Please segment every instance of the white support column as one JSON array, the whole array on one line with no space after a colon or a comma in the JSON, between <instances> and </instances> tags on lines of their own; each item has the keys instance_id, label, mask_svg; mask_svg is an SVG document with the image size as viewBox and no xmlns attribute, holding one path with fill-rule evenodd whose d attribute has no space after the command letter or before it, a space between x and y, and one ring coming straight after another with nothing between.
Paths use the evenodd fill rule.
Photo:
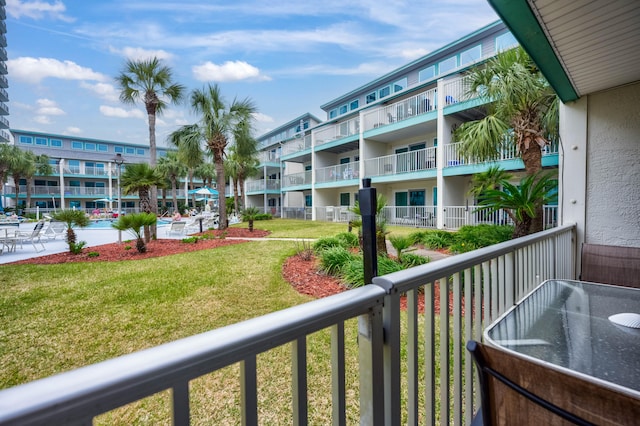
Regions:
<instances>
[{"instance_id":1,"label":"white support column","mask_svg":"<svg viewBox=\"0 0 640 426\"><path fill-rule=\"evenodd\" d=\"M449 143L450 137L445 121L443 109L445 102L444 79L439 79L437 83L437 141L438 145L436 151L437 177L436 175L437 195L437 207L436 211L437 219L437 228L442 230L444 221L444 214L445 186L443 173L444 165L444 146Z\"/></svg>"},{"instance_id":2,"label":"white support column","mask_svg":"<svg viewBox=\"0 0 640 426\"><path fill-rule=\"evenodd\" d=\"M580 248L585 239L587 179L588 109L588 97L584 97L574 102L560 105L559 126L560 131L559 172L559 224L573 223L577 225L576 249ZM576 274L581 268L579 256L576 260Z\"/></svg>"},{"instance_id":3,"label":"white support column","mask_svg":"<svg viewBox=\"0 0 640 426\"><path fill-rule=\"evenodd\" d=\"M65 207L65 190L64 169L64 165L65 159L61 158L59 162L59 170L60 192L60 209L64 209Z\"/></svg>"},{"instance_id":4,"label":"white support column","mask_svg":"<svg viewBox=\"0 0 640 426\"><path fill-rule=\"evenodd\" d=\"M315 169L316 171L316 156L314 152L315 142L315 133L313 130L311 133L311 178L312 186L311 184L312 206L311 205L312 213L312 221L316 221L316 208L317 196L315 188L316 180ZM306 210L306 205L303 199L303 205Z\"/></svg>"},{"instance_id":5,"label":"white support column","mask_svg":"<svg viewBox=\"0 0 640 426\"><path fill-rule=\"evenodd\" d=\"M113 177L114 165L111 161L107 164L109 165L108 170L108 192L109 206L109 210L112 211L113 209Z\"/></svg>"},{"instance_id":6,"label":"white support column","mask_svg":"<svg viewBox=\"0 0 640 426\"><path fill-rule=\"evenodd\" d=\"M359 160L359 177L360 175L359 184L359 188L362 188L362 178L367 177L365 174L365 163L368 158L363 136L364 132L364 111L360 111L359 114Z\"/></svg>"}]
</instances>

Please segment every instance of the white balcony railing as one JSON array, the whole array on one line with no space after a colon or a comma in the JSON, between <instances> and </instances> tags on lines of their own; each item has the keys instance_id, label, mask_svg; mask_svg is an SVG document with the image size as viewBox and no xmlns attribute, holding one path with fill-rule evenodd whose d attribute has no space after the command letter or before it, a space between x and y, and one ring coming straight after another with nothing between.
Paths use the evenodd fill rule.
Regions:
<instances>
[{"instance_id":1,"label":"white balcony railing","mask_svg":"<svg viewBox=\"0 0 640 426\"><path fill-rule=\"evenodd\" d=\"M482 339L482 329L546 279L573 279L576 251L574 242L575 225L567 225L532 235L375 278L372 284L135 353L0 391L0 424L92 424L94 417L165 390L174 425L189 425L191 420L191 402L202 389L189 383L196 378L239 363L240 407L230 407L229 416L237 412L236 424L259 424L259 404L273 400L268 390L258 398L258 357L285 344L291 346L291 387L289 392L294 424L314 423L314 399L321 398L331 400L333 424L346 424L348 399L345 383L345 370L357 370L360 424L470 424L474 412L479 406L479 390L471 357L465 350L465 341ZM310 400L307 379L317 354L308 358L307 337L323 329L331 330L330 346L326 349L332 368L326 373L330 382L326 395L316 395ZM355 326L347 320L357 320L358 339L345 338L345 329ZM360 356L347 362L346 350L354 347ZM406 314L401 315L401 297L406 297ZM439 294L439 313L435 304L436 290ZM424 308L420 312L418 300L424 297Z\"/></svg>"},{"instance_id":2,"label":"white balcony railing","mask_svg":"<svg viewBox=\"0 0 640 426\"><path fill-rule=\"evenodd\" d=\"M435 88L429 90L386 106L363 112L364 130L366 131L383 126L408 119L434 110L436 106L436 100L437 92Z\"/></svg>"},{"instance_id":3,"label":"white balcony railing","mask_svg":"<svg viewBox=\"0 0 640 426\"><path fill-rule=\"evenodd\" d=\"M280 190L280 179L262 179L258 180L249 181L245 182L245 192L257 192L269 190Z\"/></svg>"},{"instance_id":4,"label":"white balcony railing","mask_svg":"<svg viewBox=\"0 0 640 426\"><path fill-rule=\"evenodd\" d=\"M316 177L316 183L334 182L358 179L359 175L359 161L316 169L315 173Z\"/></svg>"},{"instance_id":5,"label":"white balcony railing","mask_svg":"<svg viewBox=\"0 0 640 426\"><path fill-rule=\"evenodd\" d=\"M365 160L365 176L371 177L407 173L428 170L436 168L436 147L432 147L423 149Z\"/></svg>"},{"instance_id":6,"label":"white balcony railing","mask_svg":"<svg viewBox=\"0 0 640 426\"><path fill-rule=\"evenodd\" d=\"M462 142L456 142L444 146L445 167L450 167L462 165L477 164L485 163L485 161L472 161L463 157L459 152L459 148L462 144ZM498 152L496 152L496 157L491 161L500 161L517 159L521 158L515 145L510 145ZM552 143L552 144L544 147L542 151L542 156L550 155L554 155L558 154L558 143Z\"/></svg>"},{"instance_id":7,"label":"white balcony railing","mask_svg":"<svg viewBox=\"0 0 640 426\"><path fill-rule=\"evenodd\" d=\"M335 140L358 134L360 129L359 116L342 122L331 125L328 125L314 131L315 139L315 144L316 146L328 143Z\"/></svg>"},{"instance_id":8,"label":"white balcony railing","mask_svg":"<svg viewBox=\"0 0 640 426\"><path fill-rule=\"evenodd\" d=\"M307 135L301 138L295 138L288 141L282 145L282 156L296 153L304 151L311 148L311 135Z\"/></svg>"},{"instance_id":9,"label":"white balcony railing","mask_svg":"<svg viewBox=\"0 0 640 426\"><path fill-rule=\"evenodd\" d=\"M289 187L299 186L304 185L311 185L312 179L311 170L302 172L284 175L282 181L282 188Z\"/></svg>"}]
</instances>

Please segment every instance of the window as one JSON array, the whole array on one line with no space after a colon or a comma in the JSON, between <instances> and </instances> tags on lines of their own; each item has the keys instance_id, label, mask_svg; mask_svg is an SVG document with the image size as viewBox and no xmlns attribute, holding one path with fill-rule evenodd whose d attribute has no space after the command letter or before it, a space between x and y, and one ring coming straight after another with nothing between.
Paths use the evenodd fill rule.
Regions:
<instances>
[{"instance_id":1,"label":"window","mask_svg":"<svg viewBox=\"0 0 640 426\"><path fill-rule=\"evenodd\" d=\"M435 77L435 66L431 66L425 69L424 69L419 72L419 82L421 82L429 80Z\"/></svg>"},{"instance_id":2,"label":"window","mask_svg":"<svg viewBox=\"0 0 640 426\"><path fill-rule=\"evenodd\" d=\"M379 97L380 99L389 95L390 93L390 86L387 86L379 90Z\"/></svg>"},{"instance_id":3,"label":"window","mask_svg":"<svg viewBox=\"0 0 640 426\"><path fill-rule=\"evenodd\" d=\"M340 193L340 206L349 206L350 204L350 193Z\"/></svg>"},{"instance_id":4,"label":"window","mask_svg":"<svg viewBox=\"0 0 640 426\"><path fill-rule=\"evenodd\" d=\"M482 54L482 50L480 45L479 45L464 51L460 55L460 66L462 66L473 63L481 59Z\"/></svg>"},{"instance_id":5,"label":"window","mask_svg":"<svg viewBox=\"0 0 640 426\"><path fill-rule=\"evenodd\" d=\"M407 78L403 78L405 79L402 79L393 83L393 92L395 93L405 89L407 86Z\"/></svg>"},{"instance_id":6,"label":"window","mask_svg":"<svg viewBox=\"0 0 640 426\"><path fill-rule=\"evenodd\" d=\"M68 163L68 167L71 173L80 173L80 161L78 160L69 160ZM78 185L79 187L79 182ZM73 186L75 185L70 185Z\"/></svg>"},{"instance_id":7,"label":"window","mask_svg":"<svg viewBox=\"0 0 640 426\"><path fill-rule=\"evenodd\" d=\"M339 108L339 113L340 115L344 114L348 112L348 105L345 104Z\"/></svg>"},{"instance_id":8,"label":"window","mask_svg":"<svg viewBox=\"0 0 640 426\"><path fill-rule=\"evenodd\" d=\"M136 155L144 156L145 154L145 150L141 148L137 148L139 149L136 149Z\"/></svg>"},{"instance_id":9,"label":"window","mask_svg":"<svg viewBox=\"0 0 640 426\"><path fill-rule=\"evenodd\" d=\"M312 196L310 195L305 195L305 207L311 207L312 205Z\"/></svg>"},{"instance_id":10,"label":"window","mask_svg":"<svg viewBox=\"0 0 640 426\"><path fill-rule=\"evenodd\" d=\"M341 158L340 160L340 164L348 164L350 162L350 158L348 157L344 157L346 158Z\"/></svg>"},{"instance_id":11,"label":"window","mask_svg":"<svg viewBox=\"0 0 640 426\"><path fill-rule=\"evenodd\" d=\"M35 140L35 144L38 145L44 145L44 146L48 145L48 141L46 138L40 137L36 137Z\"/></svg>"},{"instance_id":12,"label":"window","mask_svg":"<svg viewBox=\"0 0 640 426\"><path fill-rule=\"evenodd\" d=\"M376 101L377 97L376 92L375 92L368 94L366 97L366 103L368 104Z\"/></svg>"},{"instance_id":13,"label":"window","mask_svg":"<svg viewBox=\"0 0 640 426\"><path fill-rule=\"evenodd\" d=\"M131 147L126 147L125 149L125 153L128 154L132 155L135 154L135 148Z\"/></svg>"},{"instance_id":14,"label":"window","mask_svg":"<svg viewBox=\"0 0 640 426\"><path fill-rule=\"evenodd\" d=\"M94 151L96 150L96 146L95 143L85 143L84 145L84 149L90 151Z\"/></svg>"},{"instance_id":15,"label":"window","mask_svg":"<svg viewBox=\"0 0 640 426\"><path fill-rule=\"evenodd\" d=\"M438 68L438 72L439 74L443 74L456 68L457 64L457 60L456 55L445 60L440 62Z\"/></svg>"},{"instance_id":16,"label":"window","mask_svg":"<svg viewBox=\"0 0 640 426\"><path fill-rule=\"evenodd\" d=\"M359 100L355 100L350 103L350 110L354 110L358 108L359 106Z\"/></svg>"},{"instance_id":17,"label":"window","mask_svg":"<svg viewBox=\"0 0 640 426\"><path fill-rule=\"evenodd\" d=\"M71 146L71 148L77 150L81 150L84 148L84 144L82 142L76 141L72 141Z\"/></svg>"},{"instance_id":18,"label":"window","mask_svg":"<svg viewBox=\"0 0 640 426\"><path fill-rule=\"evenodd\" d=\"M105 144L97 144L97 151L102 152L108 152L108 146Z\"/></svg>"},{"instance_id":19,"label":"window","mask_svg":"<svg viewBox=\"0 0 640 426\"><path fill-rule=\"evenodd\" d=\"M124 148L120 146L115 146L114 148L114 152L117 153L124 153Z\"/></svg>"},{"instance_id":20,"label":"window","mask_svg":"<svg viewBox=\"0 0 640 426\"><path fill-rule=\"evenodd\" d=\"M63 140L57 139L50 139L49 142L50 146L53 147L61 147L63 146L62 141Z\"/></svg>"},{"instance_id":21,"label":"window","mask_svg":"<svg viewBox=\"0 0 640 426\"><path fill-rule=\"evenodd\" d=\"M519 44L511 32L507 32L507 33L497 36L495 40L496 44L496 51L498 52L506 50Z\"/></svg>"},{"instance_id":22,"label":"window","mask_svg":"<svg viewBox=\"0 0 640 426\"><path fill-rule=\"evenodd\" d=\"M331 119L337 117L338 113L337 109L334 109L329 112L329 118Z\"/></svg>"},{"instance_id":23,"label":"window","mask_svg":"<svg viewBox=\"0 0 640 426\"><path fill-rule=\"evenodd\" d=\"M20 136L19 141L22 144L32 144L33 142L33 138L29 136Z\"/></svg>"}]
</instances>

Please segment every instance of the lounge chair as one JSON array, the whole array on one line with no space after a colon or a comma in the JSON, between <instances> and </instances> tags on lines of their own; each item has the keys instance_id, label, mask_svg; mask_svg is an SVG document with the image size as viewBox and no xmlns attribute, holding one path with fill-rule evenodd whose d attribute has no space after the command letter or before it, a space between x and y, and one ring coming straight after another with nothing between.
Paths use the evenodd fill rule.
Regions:
<instances>
[{"instance_id":1,"label":"lounge chair","mask_svg":"<svg viewBox=\"0 0 640 426\"><path fill-rule=\"evenodd\" d=\"M16 232L16 242L19 243L22 249L25 242L30 242L33 246L36 252L47 250L46 249L41 239L43 233L44 221L39 221L35 226L32 231L24 232ZM42 250L38 250L36 245L37 243L41 244Z\"/></svg>"},{"instance_id":2,"label":"lounge chair","mask_svg":"<svg viewBox=\"0 0 640 426\"><path fill-rule=\"evenodd\" d=\"M12 229L3 228L5 229L0 229L0 253L1 255L6 247L7 252L11 252L15 251L17 239L15 235L16 231Z\"/></svg>"},{"instance_id":3,"label":"lounge chair","mask_svg":"<svg viewBox=\"0 0 640 426\"><path fill-rule=\"evenodd\" d=\"M51 240L55 240L57 236L65 237L67 232L67 226L65 222L57 221L51 221L48 226L45 230L43 234L46 237Z\"/></svg>"},{"instance_id":4,"label":"lounge chair","mask_svg":"<svg viewBox=\"0 0 640 426\"><path fill-rule=\"evenodd\" d=\"M184 221L173 221L169 226L166 231L167 236L168 235L172 235L174 234L179 235L183 235L185 234L185 230L187 223Z\"/></svg>"}]
</instances>

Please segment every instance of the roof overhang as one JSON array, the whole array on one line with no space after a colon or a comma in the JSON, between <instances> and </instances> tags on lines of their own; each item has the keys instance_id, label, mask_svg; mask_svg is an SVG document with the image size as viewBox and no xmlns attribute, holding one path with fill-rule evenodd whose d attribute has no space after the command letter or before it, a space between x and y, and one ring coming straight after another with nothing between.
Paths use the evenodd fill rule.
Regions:
<instances>
[{"instance_id":1,"label":"roof overhang","mask_svg":"<svg viewBox=\"0 0 640 426\"><path fill-rule=\"evenodd\" d=\"M540 68L563 102L572 101L584 95L635 82L640 80L640 5L639 0L487 0Z\"/></svg>"}]
</instances>

